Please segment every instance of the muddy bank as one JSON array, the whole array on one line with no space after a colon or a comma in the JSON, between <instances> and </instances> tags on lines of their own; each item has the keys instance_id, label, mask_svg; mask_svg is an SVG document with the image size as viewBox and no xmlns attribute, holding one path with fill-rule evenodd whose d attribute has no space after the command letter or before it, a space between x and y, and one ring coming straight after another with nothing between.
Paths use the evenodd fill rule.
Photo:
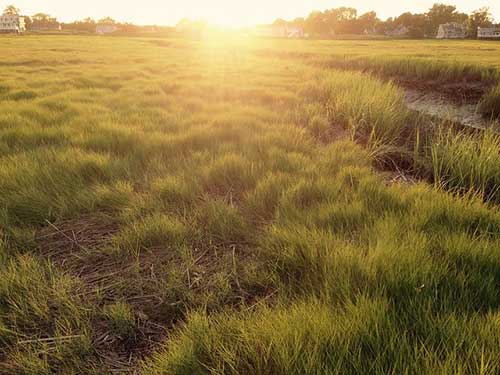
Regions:
<instances>
[{"instance_id":1,"label":"muddy bank","mask_svg":"<svg viewBox=\"0 0 500 375\"><path fill-rule=\"evenodd\" d=\"M397 78L393 80L397 85L403 87L405 90L433 94L439 96L440 100L444 100L458 104L477 104L486 93L490 91L493 86L493 82L469 81L465 80L462 82L450 82L446 83L438 81Z\"/></svg>"},{"instance_id":2,"label":"muddy bank","mask_svg":"<svg viewBox=\"0 0 500 375\"><path fill-rule=\"evenodd\" d=\"M441 119L459 123L465 126L480 129L485 129L492 123L487 121L478 110L477 105L479 98L475 101L471 100L472 99L459 101L451 99L448 95L432 91L423 91L412 88L404 88L404 99L406 104L409 109Z\"/></svg>"}]
</instances>

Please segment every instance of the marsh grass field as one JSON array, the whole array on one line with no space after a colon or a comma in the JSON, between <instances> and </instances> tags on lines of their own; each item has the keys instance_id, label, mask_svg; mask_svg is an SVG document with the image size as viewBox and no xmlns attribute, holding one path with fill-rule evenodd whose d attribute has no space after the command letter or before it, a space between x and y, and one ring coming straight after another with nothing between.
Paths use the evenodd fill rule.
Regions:
<instances>
[{"instance_id":1,"label":"marsh grass field","mask_svg":"<svg viewBox=\"0 0 500 375\"><path fill-rule=\"evenodd\" d=\"M494 118L500 113L500 43L467 41L302 41L237 39L197 40L75 36L1 37L0 86L0 374L261 374L496 374L500 373L500 138ZM493 123L484 131L473 130L408 110L401 84L418 82L434 87L454 87L461 93L478 98L478 109Z\"/></svg>"}]
</instances>

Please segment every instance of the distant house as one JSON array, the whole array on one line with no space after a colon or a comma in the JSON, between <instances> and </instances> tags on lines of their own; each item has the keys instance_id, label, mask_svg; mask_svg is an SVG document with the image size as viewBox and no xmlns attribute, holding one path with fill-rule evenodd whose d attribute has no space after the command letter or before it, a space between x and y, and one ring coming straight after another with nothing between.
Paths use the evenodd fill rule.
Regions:
<instances>
[{"instance_id":1,"label":"distant house","mask_svg":"<svg viewBox=\"0 0 500 375\"><path fill-rule=\"evenodd\" d=\"M25 18L21 16L12 14L4 14L0 16L0 33L23 33L26 31Z\"/></svg>"},{"instance_id":2,"label":"distant house","mask_svg":"<svg viewBox=\"0 0 500 375\"><path fill-rule=\"evenodd\" d=\"M409 32L409 28L403 25L401 25L396 28L392 30L390 30L385 33L387 36L394 37L403 37L407 36Z\"/></svg>"},{"instance_id":3,"label":"distant house","mask_svg":"<svg viewBox=\"0 0 500 375\"><path fill-rule=\"evenodd\" d=\"M461 23L451 22L452 23L440 24L436 38L439 39L465 39L467 35L467 29L466 25Z\"/></svg>"},{"instance_id":4,"label":"distant house","mask_svg":"<svg viewBox=\"0 0 500 375\"><path fill-rule=\"evenodd\" d=\"M377 31L375 27L370 27L372 28L366 28L363 30L363 34L366 35L376 35L377 33Z\"/></svg>"},{"instance_id":5,"label":"distant house","mask_svg":"<svg viewBox=\"0 0 500 375\"><path fill-rule=\"evenodd\" d=\"M305 38L305 33L303 28L298 26L284 25L261 25L256 28L256 35L261 37L276 38Z\"/></svg>"},{"instance_id":6,"label":"distant house","mask_svg":"<svg viewBox=\"0 0 500 375\"><path fill-rule=\"evenodd\" d=\"M305 33L303 28L298 26L286 26L286 37L289 38L303 38L305 37Z\"/></svg>"},{"instance_id":7,"label":"distant house","mask_svg":"<svg viewBox=\"0 0 500 375\"><path fill-rule=\"evenodd\" d=\"M500 41L500 27L491 27L487 28L479 27L478 29L478 33L477 35L479 39L499 39Z\"/></svg>"},{"instance_id":8,"label":"distant house","mask_svg":"<svg viewBox=\"0 0 500 375\"><path fill-rule=\"evenodd\" d=\"M111 34L116 32L119 30L118 26L117 26L113 24L100 24L96 25L96 34L100 35Z\"/></svg>"}]
</instances>

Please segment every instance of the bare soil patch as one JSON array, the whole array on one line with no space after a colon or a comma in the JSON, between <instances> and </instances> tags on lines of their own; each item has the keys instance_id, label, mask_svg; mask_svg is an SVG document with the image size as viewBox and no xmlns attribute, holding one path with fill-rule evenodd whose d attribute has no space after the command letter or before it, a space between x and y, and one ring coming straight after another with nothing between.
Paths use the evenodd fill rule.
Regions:
<instances>
[{"instance_id":1,"label":"bare soil patch","mask_svg":"<svg viewBox=\"0 0 500 375\"><path fill-rule=\"evenodd\" d=\"M80 292L85 300L100 308L107 302L111 302L121 297L123 289L127 288L127 276L136 265L145 270L150 269L156 258L153 253L144 254L138 262L134 262L129 258L120 260L113 256L102 251L110 242L112 238L119 230L119 225L103 217L89 217L55 223L50 223L37 234L36 238L38 249L43 257L50 259L56 266L64 272L79 278L82 282L83 288ZM115 335L110 330L109 324L103 317L96 315L92 322L94 329L94 347L103 364L112 371L125 372L131 372L139 360L145 358L167 336L167 329L141 312L143 307L154 302L153 296L130 296L128 303L138 308L135 337L126 339Z\"/></svg>"},{"instance_id":2,"label":"bare soil patch","mask_svg":"<svg viewBox=\"0 0 500 375\"><path fill-rule=\"evenodd\" d=\"M96 313L92 321L94 346L104 366L112 371L133 372L139 362L151 354L160 343L164 342L175 325L184 318L187 306L193 306L193 298L202 303L204 296L218 293L219 286L214 280L225 276L229 281L229 294L222 298L219 308L226 306L247 309L268 300L276 294L276 290L247 284L240 276L243 266L252 262L255 255L244 246L208 244L202 246L194 243L190 259L184 259L176 252L161 246L145 249L133 256L112 254L111 247L113 236L119 232L121 226L109 218L88 216L73 220L51 223L39 231L36 237L37 248L41 256L48 259L62 271L80 279L82 283L82 289L78 291L98 311L108 304L123 300L131 306L136 317L136 330L133 338L122 338L112 333L108 320ZM174 284L165 284L165 280L173 271L176 275Z\"/></svg>"}]
</instances>

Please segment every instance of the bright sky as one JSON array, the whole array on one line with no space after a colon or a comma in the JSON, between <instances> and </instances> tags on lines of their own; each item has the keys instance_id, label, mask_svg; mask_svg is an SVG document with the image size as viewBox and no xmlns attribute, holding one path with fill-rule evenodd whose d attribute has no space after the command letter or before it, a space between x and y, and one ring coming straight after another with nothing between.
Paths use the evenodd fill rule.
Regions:
<instances>
[{"instance_id":1,"label":"bright sky","mask_svg":"<svg viewBox=\"0 0 500 375\"><path fill-rule=\"evenodd\" d=\"M475 1L467 0L444 1L434 0L380 0L376 1L362 0L213 0L110 0L86 0L82 1L68 0L0 0L0 9L11 3L21 9L23 14L31 15L38 12L47 13L56 17L61 21L71 21L88 17L97 19L109 16L119 21L140 24L175 25L179 20L185 17L193 19L202 18L214 24L230 26L248 26L260 23L270 22L277 18L292 19L296 17L305 16L314 10L321 10L343 6L351 6L357 8L360 13L372 10L376 11L380 18L384 19L391 16L396 16L406 11L417 12L424 12L435 2L442 2L456 5L460 11L469 12L483 6L489 6L496 20L500 22L500 0L479 0Z\"/></svg>"}]
</instances>

